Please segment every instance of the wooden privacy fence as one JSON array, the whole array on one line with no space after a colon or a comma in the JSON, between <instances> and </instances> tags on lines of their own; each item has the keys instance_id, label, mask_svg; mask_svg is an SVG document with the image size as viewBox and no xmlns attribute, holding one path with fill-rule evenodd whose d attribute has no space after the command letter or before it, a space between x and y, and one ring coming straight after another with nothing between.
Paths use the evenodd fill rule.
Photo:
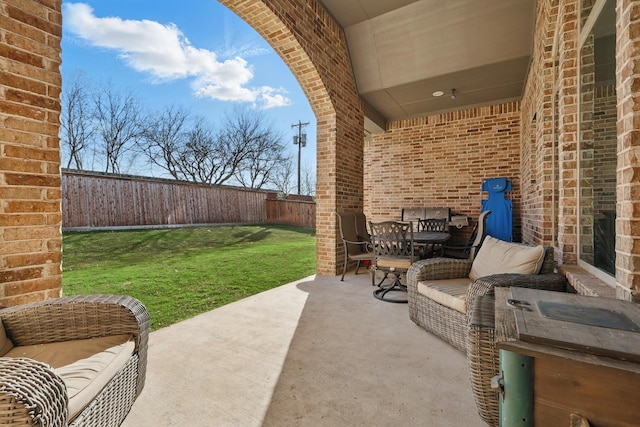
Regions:
<instances>
[{"instance_id":1,"label":"wooden privacy fence","mask_svg":"<svg viewBox=\"0 0 640 427\"><path fill-rule=\"evenodd\" d=\"M272 199L267 199L265 204L267 219L269 223L296 225L315 229L315 202L309 201L282 200Z\"/></svg>"},{"instance_id":2,"label":"wooden privacy fence","mask_svg":"<svg viewBox=\"0 0 640 427\"><path fill-rule=\"evenodd\" d=\"M62 174L62 223L64 228L172 225L224 223L274 223L315 227L315 202L283 201L285 206L275 203L280 207L273 209L269 206L280 200L266 200L276 195L272 192L221 186L202 185L171 180L130 176L71 171L64 170Z\"/></svg>"}]
</instances>

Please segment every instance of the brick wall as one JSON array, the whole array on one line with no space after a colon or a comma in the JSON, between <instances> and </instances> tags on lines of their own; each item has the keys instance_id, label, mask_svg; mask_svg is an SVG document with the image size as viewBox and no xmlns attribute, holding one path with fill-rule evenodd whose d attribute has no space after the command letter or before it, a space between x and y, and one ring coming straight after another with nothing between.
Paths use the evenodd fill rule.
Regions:
<instances>
[{"instance_id":1,"label":"brick wall","mask_svg":"<svg viewBox=\"0 0 640 427\"><path fill-rule=\"evenodd\" d=\"M525 123L527 118L536 117L535 144L542 155L536 158L538 176L546 180L540 200L552 213L550 223L545 215L543 221L529 221L528 209L523 214L523 235L525 240L541 231L546 235L552 234L546 241L555 242L560 261L569 264L577 264L578 226L578 187L580 176L578 161L580 155L588 179L596 179L596 174L589 174L587 170L609 171L615 166L611 163L602 164L594 143L593 130L599 126L597 117L612 116L614 108L613 97L610 88L599 88L591 108L582 107L582 119L594 119L592 127L583 127L578 137L579 88L578 73L579 58L578 41L580 20L584 21L595 1L561 0L546 0L537 2L538 9L535 32L533 58L522 102L523 131L521 138L522 146L531 143L534 130ZM640 3L636 0L616 0L616 56L617 170L615 194L617 198L616 239L616 294L618 298L640 301L640 254L637 243L640 229L637 225L640 215L640 172L637 160L640 156L640 140L637 129L639 107L636 101L640 85L637 80L637 66L640 56L640 22L636 19L640 14ZM611 185L603 194L588 194L589 182L582 182L586 200L593 198L596 209L598 197L609 202L614 192ZM591 218L594 212L582 210L583 234L593 235ZM523 206L533 205L538 197L525 188L523 192ZM588 84L591 72L588 66L582 70L582 84ZM587 251L582 258L590 258ZM583 151L578 150L582 141ZM585 48L591 48L588 40ZM528 172L523 170L523 179Z\"/></svg>"},{"instance_id":2,"label":"brick wall","mask_svg":"<svg viewBox=\"0 0 640 427\"><path fill-rule=\"evenodd\" d=\"M594 165L595 131L594 127L595 105L595 72L594 37L591 33L584 43L580 53L580 134L578 155L579 159L580 195L578 204L580 217L578 230L580 234L579 242L580 246L580 259L592 264L594 263L594 178L595 174ZM582 1L582 19L587 16L592 7L591 0Z\"/></svg>"},{"instance_id":3,"label":"brick wall","mask_svg":"<svg viewBox=\"0 0 640 427\"><path fill-rule=\"evenodd\" d=\"M386 133L373 135L365 144L364 172L365 192L365 214L372 220L400 219L402 207L449 207L457 213L477 219L481 206L481 186L483 178L508 177L513 181L513 192L514 240L520 240L521 209L520 182L520 104L515 102L390 123Z\"/></svg>"},{"instance_id":4,"label":"brick wall","mask_svg":"<svg viewBox=\"0 0 640 427\"><path fill-rule=\"evenodd\" d=\"M573 264L577 262L578 172L578 138L577 133L578 115L578 0L546 0L537 2L537 13L531 65L526 84L522 104L523 130L520 141L522 148L530 144L535 153L529 169L522 170L523 177L529 175L529 185L523 192L523 204L526 208L523 214L523 241L553 245L558 249L558 262ZM535 127L527 124L535 117Z\"/></svg>"},{"instance_id":5,"label":"brick wall","mask_svg":"<svg viewBox=\"0 0 640 427\"><path fill-rule=\"evenodd\" d=\"M0 3L0 120L0 290L0 305L6 306L58 296L61 288L61 235L59 151L58 143L61 79L59 71L61 27L60 0L5 0Z\"/></svg>"},{"instance_id":6,"label":"brick wall","mask_svg":"<svg viewBox=\"0 0 640 427\"><path fill-rule=\"evenodd\" d=\"M640 74L638 74L638 65L640 61L640 22L637 18L640 14L640 2L635 0L618 0L616 6L616 27L617 33L616 48L616 82L618 106L617 137L618 154L617 175L617 192L616 249L616 268L617 298L630 299L640 303L640 252L638 243L640 236L640 182L640 134L638 130L638 118L640 114L640 105L637 101L640 90Z\"/></svg>"},{"instance_id":7,"label":"brick wall","mask_svg":"<svg viewBox=\"0 0 640 427\"><path fill-rule=\"evenodd\" d=\"M362 178L364 116L357 92L343 32L335 22L315 0L301 0L294 2L283 0L260 1L252 0L220 0L223 4L256 29L283 59L298 80L309 101L317 119L317 167L316 194L317 272L332 275L337 273L338 260L343 258L342 247L339 243L338 226L334 211L361 210L363 205Z\"/></svg>"},{"instance_id":8,"label":"brick wall","mask_svg":"<svg viewBox=\"0 0 640 427\"><path fill-rule=\"evenodd\" d=\"M580 211L581 216L580 223L580 254L581 259L593 264L595 260L595 254L598 249L598 243L595 239L596 227L606 221L608 213L616 204L616 156L611 154L616 152L616 100L615 89L611 86L594 87L591 80L585 85L585 72L582 76L583 85L582 90L583 98L581 106L581 139L580 154L581 194Z\"/></svg>"},{"instance_id":9,"label":"brick wall","mask_svg":"<svg viewBox=\"0 0 640 427\"><path fill-rule=\"evenodd\" d=\"M522 187L522 233L524 242L549 245L555 244L558 211L557 180L554 176L554 165L558 162L554 130L555 122L554 115L554 89L553 42L558 11L557 2L541 1L538 4L531 65L524 90L521 109L522 117L520 144L522 155L521 171Z\"/></svg>"},{"instance_id":10,"label":"brick wall","mask_svg":"<svg viewBox=\"0 0 640 427\"><path fill-rule=\"evenodd\" d=\"M594 154L594 169L599 172L594 176L594 187L598 189L594 194L594 210L599 213L608 210L616 204L616 173L617 165L616 158L608 154L617 152L617 131L616 127L617 99L614 86L604 86L596 89L594 112L595 149Z\"/></svg>"},{"instance_id":11,"label":"brick wall","mask_svg":"<svg viewBox=\"0 0 640 427\"><path fill-rule=\"evenodd\" d=\"M565 263L573 264L577 263L578 223L578 182L579 178L578 161L578 137L577 133L578 119L578 81L577 77L578 69L578 0L561 1L559 11L560 19L557 81L558 85L558 99L557 103L558 113L557 133L558 155L558 197L559 201L558 224L558 247Z\"/></svg>"}]
</instances>

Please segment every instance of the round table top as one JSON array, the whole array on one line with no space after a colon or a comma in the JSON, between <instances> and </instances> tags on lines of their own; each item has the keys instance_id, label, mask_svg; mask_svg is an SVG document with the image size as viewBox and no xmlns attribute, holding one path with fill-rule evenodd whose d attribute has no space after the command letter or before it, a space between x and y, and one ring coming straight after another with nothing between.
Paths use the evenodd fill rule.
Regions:
<instances>
[{"instance_id":1,"label":"round table top","mask_svg":"<svg viewBox=\"0 0 640 427\"><path fill-rule=\"evenodd\" d=\"M419 232L413 232L413 238L414 242L421 243L442 243L447 241L451 237L449 233L443 232L435 232L421 231Z\"/></svg>"}]
</instances>

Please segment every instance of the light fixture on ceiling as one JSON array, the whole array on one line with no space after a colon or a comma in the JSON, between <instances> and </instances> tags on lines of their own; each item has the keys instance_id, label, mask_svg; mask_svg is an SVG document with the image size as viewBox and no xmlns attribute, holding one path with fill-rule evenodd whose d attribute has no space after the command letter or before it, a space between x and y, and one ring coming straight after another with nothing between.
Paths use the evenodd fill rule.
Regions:
<instances>
[{"instance_id":1,"label":"light fixture on ceiling","mask_svg":"<svg viewBox=\"0 0 640 427\"><path fill-rule=\"evenodd\" d=\"M453 88L452 87L451 92L450 98L453 100L455 100L456 99L455 88Z\"/></svg>"},{"instance_id":2,"label":"light fixture on ceiling","mask_svg":"<svg viewBox=\"0 0 640 427\"><path fill-rule=\"evenodd\" d=\"M440 90L436 91L435 91L431 94L435 97L440 97L444 95L444 92Z\"/></svg>"}]
</instances>

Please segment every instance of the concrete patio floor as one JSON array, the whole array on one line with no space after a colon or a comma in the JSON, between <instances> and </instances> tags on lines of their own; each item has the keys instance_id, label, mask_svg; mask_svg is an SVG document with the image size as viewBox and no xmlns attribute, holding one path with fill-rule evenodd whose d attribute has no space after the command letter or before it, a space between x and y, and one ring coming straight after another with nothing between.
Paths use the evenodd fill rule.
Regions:
<instances>
[{"instance_id":1,"label":"concrete patio floor","mask_svg":"<svg viewBox=\"0 0 640 427\"><path fill-rule=\"evenodd\" d=\"M314 276L267 291L151 333L146 385L123 425L127 427L154 426L426 426L484 426L476 412L470 389L465 355L418 327L409 319L406 304L393 304L373 299L369 275L350 273L342 283L338 277Z\"/></svg>"}]
</instances>

